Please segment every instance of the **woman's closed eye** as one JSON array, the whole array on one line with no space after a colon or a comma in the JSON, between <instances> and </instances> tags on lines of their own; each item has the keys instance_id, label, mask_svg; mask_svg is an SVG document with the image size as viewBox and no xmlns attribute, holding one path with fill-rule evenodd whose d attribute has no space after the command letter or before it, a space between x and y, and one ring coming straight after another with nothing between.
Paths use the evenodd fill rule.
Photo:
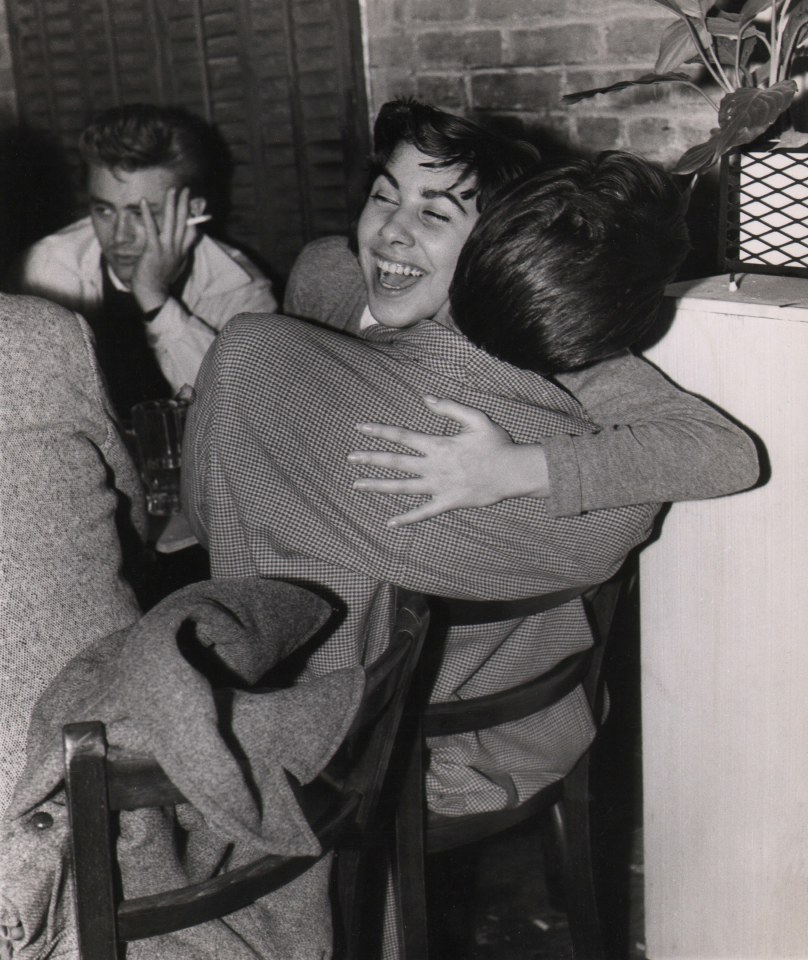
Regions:
<instances>
[{"instance_id":1,"label":"woman's closed eye","mask_svg":"<svg viewBox=\"0 0 808 960\"><path fill-rule=\"evenodd\" d=\"M380 191L376 191L371 194L371 199L381 203L393 205L397 205L398 201L393 197Z\"/></svg>"},{"instance_id":2,"label":"woman's closed eye","mask_svg":"<svg viewBox=\"0 0 808 960\"><path fill-rule=\"evenodd\" d=\"M432 209L426 209L423 216L431 220L443 223L450 223L452 219L451 217L436 210Z\"/></svg>"}]
</instances>

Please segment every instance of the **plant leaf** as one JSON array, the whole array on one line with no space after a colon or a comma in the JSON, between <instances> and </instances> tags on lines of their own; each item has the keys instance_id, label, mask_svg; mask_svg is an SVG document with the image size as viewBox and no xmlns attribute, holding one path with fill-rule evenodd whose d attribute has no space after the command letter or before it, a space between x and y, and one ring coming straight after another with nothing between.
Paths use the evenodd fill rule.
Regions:
<instances>
[{"instance_id":1,"label":"plant leaf","mask_svg":"<svg viewBox=\"0 0 808 960\"><path fill-rule=\"evenodd\" d=\"M717 137L711 137L707 142L689 148L672 168L672 173L683 175L703 172L715 164L723 154Z\"/></svg>"},{"instance_id":2,"label":"plant leaf","mask_svg":"<svg viewBox=\"0 0 808 960\"><path fill-rule=\"evenodd\" d=\"M800 0L789 10L785 19L786 23L781 42L781 50L784 56L789 57L795 40L808 21L808 0ZM782 63L781 75L786 75L790 64Z\"/></svg>"},{"instance_id":3,"label":"plant leaf","mask_svg":"<svg viewBox=\"0 0 808 960\"><path fill-rule=\"evenodd\" d=\"M681 65L690 56L695 52L695 48L692 35L684 20L674 20L664 32L661 38L658 57L654 69L655 74L663 74Z\"/></svg>"},{"instance_id":4,"label":"plant leaf","mask_svg":"<svg viewBox=\"0 0 808 960\"><path fill-rule=\"evenodd\" d=\"M722 64L734 67L738 41L722 37L717 37L715 45L716 54ZM747 35L741 43L739 65L743 69L749 63L758 38L762 35L756 29L753 35Z\"/></svg>"},{"instance_id":5,"label":"plant leaf","mask_svg":"<svg viewBox=\"0 0 808 960\"><path fill-rule=\"evenodd\" d=\"M682 19L689 15L698 18L701 16L701 11L699 6L697 0L682 0L678 3L673 0L654 0L659 4L665 7ZM684 7L696 11L691 14L685 12Z\"/></svg>"},{"instance_id":6,"label":"plant leaf","mask_svg":"<svg viewBox=\"0 0 808 960\"><path fill-rule=\"evenodd\" d=\"M770 129L778 118L788 109L797 91L797 84L793 79L775 84L768 88L742 88L725 95L719 105L719 114L718 119L720 131L719 138L722 145L721 153L752 141Z\"/></svg>"},{"instance_id":7,"label":"plant leaf","mask_svg":"<svg viewBox=\"0 0 808 960\"><path fill-rule=\"evenodd\" d=\"M752 20L763 12L771 9L771 4L772 0L746 0L740 12L740 18L742 22L747 22ZM778 0L778 3L782 4L782 0Z\"/></svg>"},{"instance_id":8,"label":"plant leaf","mask_svg":"<svg viewBox=\"0 0 808 960\"><path fill-rule=\"evenodd\" d=\"M746 123L753 127L763 125L763 130L768 129L783 112L788 108L797 92L797 85L795 80L785 80L766 88L743 88L727 94L723 97L719 106L719 126L725 128L727 124L741 124Z\"/></svg>"},{"instance_id":9,"label":"plant leaf","mask_svg":"<svg viewBox=\"0 0 808 960\"><path fill-rule=\"evenodd\" d=\"M740 23L740 15L721 11L717 16L706 18L706 28L711 35L719 37L724 37L737 38L739 33Z\"/></svg>"},{"instance_id":10,"label":"plant leaf","mask_svg":"<svg viewBox=\"0 0 808 960\"><path fill-rule=\"evenodd\" d=\"M788 80L767 88L742 88L724 96L719 106L719 128L711 132L708 140L687 150L672 169L672 173L684 175L703 172L713 165L728 151L752 141L767 131L789 106L797 91L796 81Z\"/></svg>"},{"instance_id":11,"label":"plant leaf","mask_svg":"<svg viewBox=\"0 0 808 960\"><path fill-rule=\"evenodd\" d=\"M674 13L675 13L677 17L684 17L685 14L681 7L672 0L654 0L654 2L659 4L664 7L666 7Z\"/></svg>"},{"instance_id":12,"label":"plant leaf","mask_svg":"<svg viewBox=\"0 0 808 960\"><path fill-rule=\"evenodd\" d=\"M603 94L639 85L649 85L668 82L683 82L692 83L692 78L685 73L673 73L660 74L646 74L634 80L622 81L606 86L573 93L562 96L562 102L569 103L576 103L593 97L599 94Z\"/></svg>"},{"instance_id":13,"label":"plant leaf","mask_svg":"<svg viewBox=\"0 0 808 960\"><path fill-rule=\"evenodd\" d=\"M678 5L686 16L696 19L703 20L707 9L712 5L702 0L678 0Z\"/></svg>"}]
</instances>

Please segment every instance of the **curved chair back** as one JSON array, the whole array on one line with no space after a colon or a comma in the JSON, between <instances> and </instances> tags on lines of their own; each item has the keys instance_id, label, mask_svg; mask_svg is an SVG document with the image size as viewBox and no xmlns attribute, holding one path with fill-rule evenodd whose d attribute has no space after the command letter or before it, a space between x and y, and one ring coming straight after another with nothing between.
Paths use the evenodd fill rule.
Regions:
<instances>
[{"instance_id":1,"label":"curved chair back","mask_svg":"<svg viewBox=\"0 0 808 960\"><path fill-rule=\"evenodd\" d=\"M65 770L70 818L78 936L81 960L118 960L120 943L160 935L223 917L282 887L311 867L320 857L289 857L270 855L210 879L160 894L124 900L118 887L113 817L120 811L182 803L185 799L154 760L117 755L106 747L103 723L91 722L64 726ZM360 890L368 858L380 849L372 840L379 799L408 690L430 618L424 596L398 590L395 618L387 651L369 667L361 705L347 737L325 770L311 784L293 786L298 801L325 854L337 850L335 871L336 923L343 955L354 956L361 936Z\"/></svg>"},{"instance_id":2,"label":"curved chair back","mask_svg":"<svg viewBox=\"0 0 808 960\"><path fill-rule=\"evenodd\" d=\"M402 960L428 960L428 936L426 916L425 856L479 841L542 814L551 812L562 861L565 899L575 956L584 960L602 960L605 956L596 896L590 837L589 812L588 751L566 777L554 782L516 807L455 817L426 814L424 784L424 743L427 738L476 731L525 718L555 704L583 683L596 723L603 719L604 688L602 668L604 654L619 602L629 589L631 579L626 566L615 577L583 594L595 638L594 647L570 656L537 678L490 695L466 700L424 704L423 688L429 685L429 676L420 675L413 689L402 736L408 738L410 754L399 797L396 824L396 882L399 936ZM533 612L569 600L576 592L536 598Z\"/></svg>"}]
</instances>

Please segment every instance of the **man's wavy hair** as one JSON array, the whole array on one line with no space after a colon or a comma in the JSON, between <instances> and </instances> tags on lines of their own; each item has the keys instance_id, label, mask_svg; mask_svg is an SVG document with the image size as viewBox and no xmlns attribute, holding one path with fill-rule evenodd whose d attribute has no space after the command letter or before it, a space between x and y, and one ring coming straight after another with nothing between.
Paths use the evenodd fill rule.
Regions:
<instances>
[{"instance_id":1,"label":"man's wavy hair","mask_svg":"<svg viewBox=\"0 0 808 960\"><path fill-rule=\"evenodd\" d=\"M609 151L592 160L573 160L546 165L508 185L481 214L460 254L450 289L451 314L458 328L475 344L511 364L550 375L596 363L642 340L654 325L666 285L675 277L690 247L685 218L687 195L672 176L643 159L624 152Z\"/></svg>"},{"instance_id":2,"label":"man's wavy hair","mask_svg":"<svg viewBox=\"0 0 808 960\"><path fill-rule=\"evenodd\" d=\"M475 197L477 210L483 210L494 193L511 180L538 165L540 158L538 150L527 142L506 137L473 121L452 114L410 98L391 100L382 106L375 121L373 136L373 153L370 160L368 187L383 168L387 167L394 152L402 144L411 144L433 160L424 165L434 168L459 166L469 183L463 194L464 199Z\"/></svg>"},{"instance_id":3,"label":"man's wavy hair","mask_svg":"<svg viewBox=\"0 0 808 960\"><path fill-rule=\"evenodd\" d=\"M189 187L193 196L206 196L212 189L213 162L216 152L213 133L204 121L181 108L138 103L111 108L98 115L82 133L79 142L79 151L86 164L131 172L149 168L162 167L176 172L180 185Z\"/></svg>"}]
</instances>

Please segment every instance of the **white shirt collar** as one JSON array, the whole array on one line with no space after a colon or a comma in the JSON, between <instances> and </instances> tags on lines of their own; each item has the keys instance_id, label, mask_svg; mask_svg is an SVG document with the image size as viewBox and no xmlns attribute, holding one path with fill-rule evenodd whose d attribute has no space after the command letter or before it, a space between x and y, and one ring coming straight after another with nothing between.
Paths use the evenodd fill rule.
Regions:
<instances>
[{"instance_id":1,"label":"white shirt collar","mask_svg":"<svg viewBox=\"0 0 808 960\"><path fill-rule=\"evenodd\" d=\"M117 276L114 271L108 263L106 263L106 268L109 278L113 285L118 291L131 293L131 288L125 285Z\"/></svg>"},{"instance_id":2,"label":"white shirt collar","mask_svg":"<svg viewBox=\"0 0 808 960\"><path fill-rule=\"evenodd\" d=\"M370 312L369 306L366 305L360 317L359 326L360 331L379 324L378 323Z\"/></svg>"}]
</instances>

